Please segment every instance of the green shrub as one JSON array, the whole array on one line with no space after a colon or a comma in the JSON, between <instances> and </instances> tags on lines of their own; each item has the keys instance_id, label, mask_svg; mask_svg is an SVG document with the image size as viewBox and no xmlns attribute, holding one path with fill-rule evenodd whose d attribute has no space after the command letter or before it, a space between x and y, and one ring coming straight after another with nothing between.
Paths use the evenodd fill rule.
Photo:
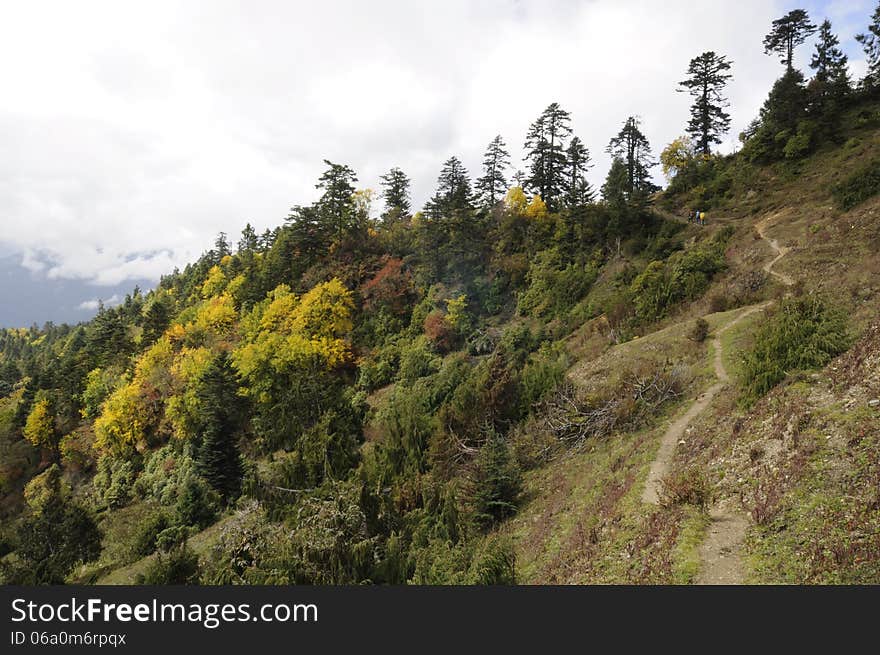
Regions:
<instances>
[{"instance_id":1,"label":"green shrub","mask_svg":"<svg viewBox=\"0 0 880 655\"><path fill-rule=\"evenodd\" d=\"M598 275L597 266L592 262L578 262L563 264L557 250L545 250L538 254L531 266L527 275L527 287L518 297L518 310L523 314L551 318L558 317L575 305L590 290Z\"/></svg>"},{"instance_id":2,"label":"green shrub","mask_svg":"<svg viewBox=\"0 0 880 655\"><path fill-rule=\"evenodd\" d=\"M660 495L660 503L665 506L690 505L702 509L706 509L712 501L712 489L710 481L704 472L700 468L693 466L672 474L663 479Z\"/></svg>"},{"instance_id":3,"label":"green shrub","mask_svg":"<svg viewBox=\"0 0 880 655\"><path fill-rule=\"evenodd\" d=\"M175 511L178 523L183 526L190 526L205 527L210 524L216 519L219 502L219 496L200 478L192 476L185 482L175 507Z\"/></svg>"},{"instance_id":4,"label":"green shrub","mask_svg":"<svg viewBox=\"0 0 880 655\"><path fill-rule=\"evenodd\" d=\"M192 585L199 584L199 563L197 554L184 542L158 554L148 567L144 574L138 576L136 580L138 584L155 585Z\"/></svg>"},{"instance_id":5,"label":"green shrub","mask_svg":"<svg viewBox=\"0 0 880 655\"><path fill-rule=\"evenodd\" d=\"M704 342L709 333L709 326L707 321L702 318L698 318L695 322L688 334L688 337L693 341L700 343Z\"/></svg>"},{"instance_id":6,"label":"green shrub","mask_svg":"<svg viewBox=\"0 0 880 655\"><path fill-rule=\"evenodd\" d=\"M157 547L157 536L171 526L168 517L163 511L151 516L140 525L135 535L134 542L132 549L132 554L137 558L145 557L153 553Z\"/></svg>"},{"instance_id":7,"label":"green shrub","mask_svg":"<svg viewBox=\"0 0 880 655\"><path fill-rule=\"evenodd\" d=\"M522 370L520 378L520 399L522 415L526 415L533 405L541 401L563 381L568 364L564 349L561 345L552 346L548 343L544 343L537 352L531 354Z\"/></svg>"},{"instance_id":8,"label":"green shrub","mask_svg":"<svg viewBox=\"0 0 880 655\"><path fill-rule=\"evenodd\" d=\"M832 192L837 205L844 211L849 210L880 192L880 159L876 159L852 173L845 179L833 187Z\"/></svg>"},{"instance_id":9,"label":"green shrub","mask_svg":"<svg viewBox=\"0 0 880 655\"><path fill-rule=\"evenodd\" d=\"M134 480L134 467L131 461L113 458L112 456L106 455L98 459L97 472L93 480L93 487L98 500L109 508L118 508L128 503L131 498Z\"/></svg>"},{"instance_id":10,"label":"green shrub","mask_svg":"<svg viewBox=\"0 0 880 655\"><path fill-rule=\"evenodd\" d=\"M398 378L405 382L412 382L419 378L433 374L440 368L441 358L435 354L427 337L421 335L408 344L402 345L400 349L400 363Z\"/></svg>"},{"instance_id":11,"label":"green shrub","mask_svg":"<svg viewBox=\"0 0 880 655\"><path fill-rule=\"evenodd\" d=\"M849 343L846 314L818 294L784 299L778 309L758 327L751 350L746 355L743 368L743 383L747 401L753 401L766 393L793 371L818 368L826 365L832 358L845 350Z\"/></svg>"}]
</instances>

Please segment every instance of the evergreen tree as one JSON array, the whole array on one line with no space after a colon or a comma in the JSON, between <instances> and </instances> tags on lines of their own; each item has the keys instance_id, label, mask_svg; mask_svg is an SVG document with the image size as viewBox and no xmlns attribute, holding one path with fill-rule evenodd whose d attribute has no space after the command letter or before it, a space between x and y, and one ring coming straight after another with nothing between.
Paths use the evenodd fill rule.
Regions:
<instances>
[{"instance_id":1,"label":"evergreen tree","mask_svg":"<svg viewBox=\"0 0 880 655\"><path fill-rule=\"evenodd\" d=\"M815 70L815 79L826 84L836 84L848 89L849 85L849 77L847 67L848 58L839 48L839 41L837 37L831 30L831 22L826 18L819 28L819 35L815 50L810 63L810 67Z\"/></svg>"},{"instance_id":2,"label":"evergreen tree","mask_svg":"<svg viewBox=\"0 0 880 655\"><path fill-rule=\"evenodd\" d=\"M228 240L226 233L221 231L216 237L213 250L211 251L213 256L212 259L212 264L218 264L224 257L232 254L231 246Z\"/></svg>"},{"instance_id":3,"label":"evergreen tree","mask_svg":"<svg viewBox=\"0 0 880 655\"><path fill-rule=\"evenodd\" d=\"M565 205L570 208L585 205L592 201L594 194L593 190L585 176L587 171L592 167L589 151L578 137L574 135L566 151L567 174L565 194Z\"/></svg>"},{"instance_id":4,"label":"evergreen tree","mask_svg":"<svg viewBox=\"0 0 880 655\"><path fill-rule=\"evenodd\" d=\"M834 138L838 136L840 119L845 99L850 90L850 82L847 66L847 56L837 47L839 43L838 38L831 32L831 23L826 19L820 26L818 41L810 65L816 72L808 87L810 113L820 125L827 136Z\"/></svg>"},{"instance_id":5,"label":"evergreen tree","mask_svg":"<svg viewBox=\"0 0 880 655\"><path fill-rule=\"evenodd\" d=\"M603 200L610 205L619 207L625 205L629 190L629 175L626 164L620 157L614 157L612 163L601 190Z\"/></svg>"},{"instance_id":6,"label":"evergreen tree","mask_svg":"<svg viewBox=\"0 0 880 655\"><path fill-rule=\"evenodd\" d=\"M769 162L787 156L786 149L790 140L798 136L798 127L808 126L809 122L804 120L807 114L808 98L802 73L792 68L777 80L760 111L759 117L741 137L747 143L743 153L751 160ZM798 151L809 147L810 134L802 134L799 140L808 142L798 144Z\"/></svg>"},{"instance_id":7,"label":"evergreen tree","mask_svg":"<svg viewBox=\"0 0 880 655\"><path fill-rule=\"evenodd\" d=\"M871 22L868 27L868 32L857 35L856 40L861 44L866 55L867 67L868 67L866 76L862 81L862 85L869 89L877 87L880 83L880 4L879 2L871 18Z\"/></svg>"},{"instance_id":8,"label":"evergreen tree","mask_svg":"<svg viewBox=\"0 0 880 655\"><path fill-rule=\"evenodd\" d=\"M637 117L631 116L626 121L620 132L608 143L607 152L615 159L619 159L624 165L626 172L626 178L625 193L627 200L631 201L654 191L656 187L651 183L649 169L656 165L652 158L652 154L649 142L640 129L640 122Z\"/></svg>"},{"instance_id":9,"label":"evergreen tree","mask_svg":"<svg viewBox=\"0 0 880 655\"><path fill-rule=\"evenodd\" d=\"M356 175L352 169L346 165L337 164L325 159L324 162L328 167L319 179L316 188L324 190L316 205L316 209L318 213L318 221L323 230L334 240L339 241L345 236L352 226L353 216L353 203L352 196L355 190L354 183L358 181Z\"/></svg>"},{"instance_id":10,"label":"evergreen tree","mask_svg":"<svg viewBox=\"0 0 880 655\"><path fill-rule=\"evenodd\" d=\"M166 300L157 295L144 307L142 322L142 345L154 343L164 332L168 328L171 318L171 313Z\"/></svg>"},{"instance_id":11,"label":"evergreen tree","mask_svg":"<svg viewBox=\"0 0 880 655\"><path fill-rule=\"evenodd\" d=\"M380 177L383 188L382 196L385 202L385 217L394 216L399 217L409 214L411 206L410 203L410 180L400 168L396 167L391 169L388 173Z\"/></svg>"},{"instance_id":12,"label":"evergreen tree","mask_svg":"<svg viewBox=\"0 0 880 655\"><path fill-rule=\"evenodd\" d=\"M510 156L505 143L499 134L490 143L485 153L483 163L484 175L477 180L476 187L483 206L489 208L494 207L497 202L501 200L507 189L507 182L504 173L510 164Z\"/></svg>"},{"instance_id":13,"label":"evergreen tree","mask_svg":"<svg viewBox=\"0 0 880 655\"><path fill-rule=\"evenodd\" d=\"M690 111L691 115L686 132L693 137L697 150L705 155L710 155L712 145L721 143L721 137L729 129L731 118L723 109L729 104L721 92L733 75L727 73L731 66L724 56L717 55L714 51L708 51L691 60L688 70L688 78L679 83L680 91L686 91L695 99Z\"/></svg>"},{"instance_id":14,"label":"evergreen tree","mask_svg":"<svg viewBox=\"0 0 880 655\"><path fill-rule=\"evenodd\" d=\"M241 237L238 243L238 254L256 252L258 248L258 238L256 232L249 222L248 222L242 232Z\"/></svg>"},{"instance_id":15,"label":"evergreen tree","mask_svg":"<svg viewBox=\"0 0 880 655\"><path fill-rule=\"evenodd\" d=\"M816 31L816 26L811 23L807 12L802 9L795 9L781 18L773 21L771 32L766 35L763 43L765 54L778 53L781 57L780 61L786 65L787 72L793 70L793 52L796 47L804 43L806 39Z\"/></svg>"},{"instance_id":16,"label":"evergreen tree","mask_svg":"<svg viewBox=\"0 0 880 655\"><path fill-rule=\"evenodd\" d=\"M241 459L237 444L242 417L240 397L237 392L239 384L234 370L227 355L223 353L215 359L205 372L201 380L200 399L202 403L203 426L200 445L196 462L198 472L226 502L238 495L243 473Z\"/></svg>"},{"instance_id":17,"label":"evergreen tree","mask_svg":"<svg viewBox=\"0 0 880 655\"><path fill-rule=\"evenodd\" d=\"M475 494L474 494L476 517L480 524L487 527L510 516L515 513L522 488L522 479L520 470L508 447L504 438L493 430L479 452L475 477Z\"/></svg>"},{"instance_id":18,"label":"evergreen tree","mask_svg":"<svg viewBox=\"0 0 880 655\"><path fill-rule=\"evenodd\" d=\"M437 183L438 187L436 193L426 205L426 212L433 218L449 217L454 213L472 210L472 195L470 178L461 161L453 155L444 163Z\"/></svg>"},{"instance_id":19,"label":"evergreen tree","mask_svg":"<svg viewBox=\"0 0 880 655\"><path fill-rule=\"evenodd\" d=\"M7 584L33 585L64 584L66 578L78 563L94 561L100 555L102 534L90 512L59 493L54 493L38 511L33 511L22 521L16 532L17 541L16 558L13 562L0 563Z\"/></svg>"},{"instance_id":20,"label":"evergreen tree","mask_svg":"<svg viewBox=\"0 0 880 655\"><path fill-rule=\"evenodd\" d=\"M775 83L760 113L762 125L772 136L787 131L793 132L797 128L798 122L806 115L807 100L803 74L799 71L792 69Z\"/></svg>"},{"instance_id":21,"label":"evergreen tree","mask_svg":"<svg viewBox=\"0 0 880 655\"><path fill-rule=\"evenodd\" d=\"M570 114L561 108L558 103L551 103L529 128L525 142L526 158L529 162L529 175L526 182L531 191L538 193L551 210L556 210L565 192L567 160L565 150L565 141L572 131L570 125Z\"/></svg>"}]
</instances>

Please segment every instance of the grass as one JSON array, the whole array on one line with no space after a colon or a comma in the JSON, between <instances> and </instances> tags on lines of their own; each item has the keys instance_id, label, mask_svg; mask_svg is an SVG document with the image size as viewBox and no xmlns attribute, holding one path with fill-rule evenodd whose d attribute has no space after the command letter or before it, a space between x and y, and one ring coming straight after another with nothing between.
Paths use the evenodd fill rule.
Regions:
<instances>
[{"instance_id":1,"label":"grass","mask_svg":"<svg viewBox=\"0 0 880 655\"><path fill-rule=\"evenodd\" d=\"M678 541L673 555L674 563L674 584L692 584L699 573L701 563L699 550L710 524L710 519L707 513L697 508L690 507L685 510L686 514L681 526Z\"/></svg>"}]
</instances>

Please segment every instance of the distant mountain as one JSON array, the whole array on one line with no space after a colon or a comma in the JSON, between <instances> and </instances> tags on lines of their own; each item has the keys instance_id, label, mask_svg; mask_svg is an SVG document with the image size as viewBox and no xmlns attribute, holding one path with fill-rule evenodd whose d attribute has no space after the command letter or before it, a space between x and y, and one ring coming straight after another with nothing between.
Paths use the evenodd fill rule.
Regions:
<instances>
[{"instance_id":1,"label":"distant mountain","mask_svg":"<svg viewBox=\"0 0 880 655\"><path fill-rule=\"evenodd\" d=\"M21 256L16 254L0 255L0 327L26 327L35 323L42 326L46 321L75 323L93 318L97 309L97 300L101 299L108 305L124 298L137 284L144 290L152 288L153 283L146 280L128 281L112 286L96 285L83 280L65 279L50 279L45 274L32 272L21 265Z\"/></svg>"}]
</instances>

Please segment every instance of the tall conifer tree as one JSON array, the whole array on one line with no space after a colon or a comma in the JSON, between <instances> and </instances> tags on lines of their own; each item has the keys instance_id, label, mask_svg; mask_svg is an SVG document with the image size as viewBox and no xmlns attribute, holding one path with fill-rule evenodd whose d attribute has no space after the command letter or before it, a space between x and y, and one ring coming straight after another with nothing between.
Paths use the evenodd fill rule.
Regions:
<instances>
[{"instance_id":1,"label":"tall conifer tree","mask_svg":"<svg viewBox=\"0 0 880 655\"><path fill-rule=\"evenodd\" d=\"M504 173L510 164L510 156L505 143L501 135L497 135L488 146L483 160L484 174L476 181L476 186L482 205L488 208L494 207L497 202L502 199L507 188L507 180Z\"/></svg>"},{"instance_id":2,"label":"tall conifer tree","mask_svg":"<svg viewBox=\"0 0 880 655\"><path fill-rule=\"evenodd\" d=\"M804 43L806 39L816 31L816 26L810 22L808 13L802 9L795 9L779 19L773 21L771 31L766 35L763 43L765 54L776 53L780 55L780 61L786 65L786 70L790 72L793 68L793 54L796 47Z\"/></svg>"},{"instance_id":3,"label":"tall conifer tree","mask_svg":"<svg viewBox=\"0 0 880 655\"><path fill-rule=\"evenodd\" d=\"M570 114L561 108L558 103L551 103L530 127L525 141L526 157L529 162L529 175L526 182L531 191L538 193L551 210L556 209L565 192L567 160L565 151L567 138L571 135Z\"/></svg>"},{"instance_id":4,"label":"tall conifer tree","mask_svg":"<svg viewBox=\"0 0 880 655\"><path fill-rule=\"evenodd\" d=\"M679 83L680 91L686 91L695 99L690 111L691 115L686 132L693 137L698 151L706 155L710 154L712 145L720 143L722 135L729 129L731 118L723 109L729 104L722 94L722 90L732 76L728 71L732 65L725 58L712 51L708 51L691 60L687 73L688 78Z\"/></svg>"}]
</instances>

